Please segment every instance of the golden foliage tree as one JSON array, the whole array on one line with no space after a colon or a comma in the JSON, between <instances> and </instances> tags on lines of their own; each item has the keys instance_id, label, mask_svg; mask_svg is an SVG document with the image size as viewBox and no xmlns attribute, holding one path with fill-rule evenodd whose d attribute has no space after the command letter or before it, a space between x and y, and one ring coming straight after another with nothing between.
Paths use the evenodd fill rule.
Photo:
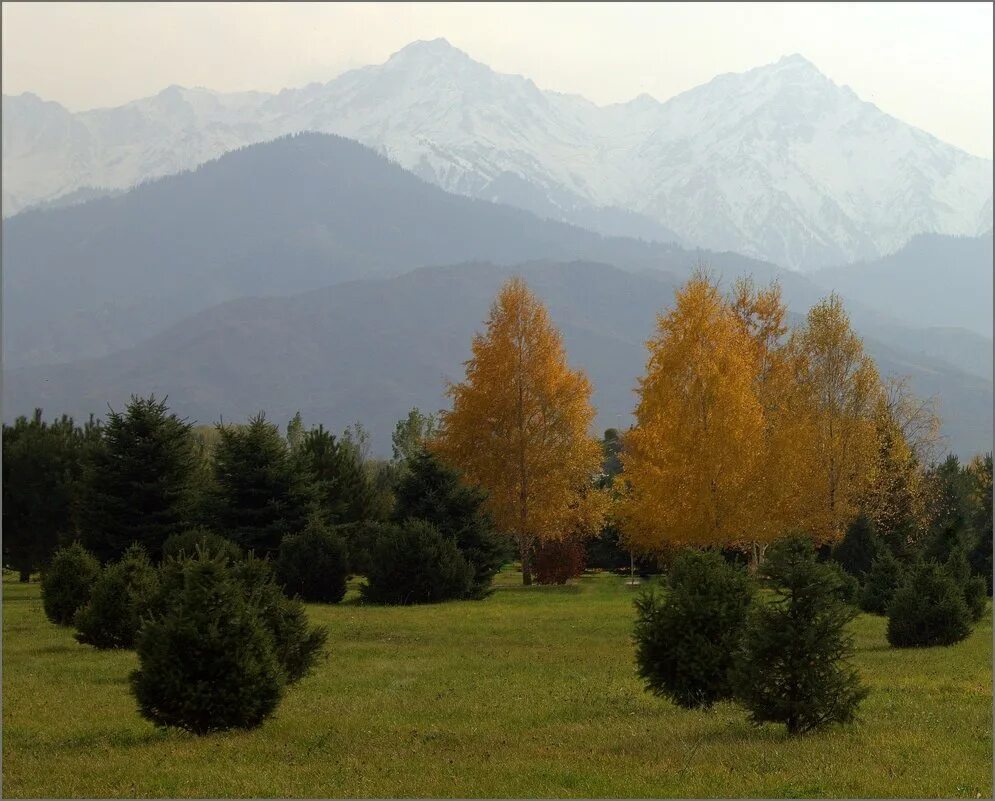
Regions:
<instances>
[{"instance_id":1,"label":"golden foliage tree","mask_svg":"<svg viewBox=\"0 0 995 801\"><path fill-rule=\"evenodd\" d=\"M628 492L619 511L626 539L637 550L656 550L666 544L725 544L741 540L756 522L756 495L753 488L763 442L763 408L755 393L760 368L755 340L712 281L699 271L677 294L675 306L669 314L658 317L656 336L647 343L649 354L645 375L639 382L636 424L626 435L622 459Z\"/></svg>"},{"instance_id":2,"label":"golden foliage tree","mask_svg":"<svg viewBox=\"0 0 995 801\"><path fill-rule=\"evenodd\" d=\"M601 446L588 432L596 411L590 404L591 387L584 373L568 368L561 338L544 307L518 277L506 282L490 311L485 333L474 336L471 359L467 361L465 381L448 387L453 409L442 414L439 435L431 445L441 457L461 469L467 480L488 490L488 507L499 529L514 536L521 555L524 584L532 582L532 555L537 542L595 530L603 513L604 501L592 483L601 463Z\"/></svg>"},{"instance_id":3,"label":"golden foliage tree","mask_svg":"<svg viewBox=\"0 0 995 801\"><path fill-rule=\"evenodd\" d=\"M941 422L937 409L937 401L935 397L923 399L916 397L909 386L907 377L893 377L886 378L883 385L884 399L888 414L898 427L906 443L921 466L925 466L933 462L942 441L941 430Z\"/></svg>"},{"instance_id":4,"label":"golden foliage tree","mask_svg":"<svg viewBox=\"0 0 995 801\"><path fill-rule=\"evenodd\" d=\"M926 484L921 465L914 450L907 440L894 406L888 394L882 391L877 402L874 415L876 446L875 461L871 479L860 502L861 509L874 523L877 531L891 547L903 551L911 548L925 521L925 500Z\"/></svg>"},{"instance_id":5,"label":"golden foliage tree","mask_svg":"<svg viewBox=\"0 0 995 801\"><path fill-rule=\"evenodd\" d=\"M818 539L829 541L839 538L858 511L858 501L873 480L877 453L877 435L875 419L882 390L875 364L864 352L862 341L853 331L840 298L834 294L810 309L805 322L791 339L798 361L798 383L807 405L811 430L810 457L806 462L805 479L811 482L805 496L809 513L805 528Z\"/></svg>"},{"instance_id":6,"label":"golden foliage tree","mask_svg":"<svg viewBox=\"0 0 995 801\"><path fill-rule=\"evenodd\" d=\"M762 436L751 490L753 507L757 513L745 534L751 551L751 563L755 568L762 559L767 545L787 531L804 527L808 516L807 493L811 487L810 482L813 429L809 406L797 379L801 363L797 349L791 348L786 321L787 312L778 283L758 290L749 279L742 279L736 284L730 300L732 311L751 341L754 364L754 391L763 413Z\"/></svg>"}]
</instances>

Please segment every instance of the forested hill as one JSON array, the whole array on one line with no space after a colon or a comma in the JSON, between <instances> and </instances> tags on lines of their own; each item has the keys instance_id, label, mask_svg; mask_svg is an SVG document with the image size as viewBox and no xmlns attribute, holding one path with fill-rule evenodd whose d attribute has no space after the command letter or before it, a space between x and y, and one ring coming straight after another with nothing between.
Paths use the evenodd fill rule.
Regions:
<instances>
[{"instance_id":1,"label":"forested hill","mask_svg":"<svg viewBox=\"0 0 995 801\"><path fill-rule=\"evenodd\" d=\"M263 409L280 424L301 409L306 421L326 424L336 431L359 419L373 432L375 450L386 453L393 424L415 405L428 412L445 406L445 380L459 380L474 332L481 330L489 306L502 282L513 273L520 274L549 308L554 323L562 330L570 364L586 369L593 384L598 427L628 426L637 378L645 370L645 342L653 333L656 314L672 306L675 288L683 279L662 272L635 274L598 263L531 263L515 267L482 263L420 269L394 278L351 282L290 297L231 301L190 317L161 334L109 356L62 366L43 366L8 371L3 405L7 418L42 405L47 413L104 414L108 404L121 409L131 393L169 395L171 409L202 423L243 419ZM949 448L964 456L992 448L992 383L902 345L903 330L881 326L890 341L865 336L866 347L884 374L910 376L912 389L922 397L939 394Z\"/></svg>"},{"instance_id":2,"label":"forested hill","mask_svg":"<svg viewBox=\"0 0 995 801\"><path fill-rule=\"evenodd\" d=\"M535 259L589 259L627 268L651 268L687 272L697 261L705 262L721 276L749 272L763 277L782 273L774 266L729 253L690 252L675 246L600 235L499 204L454 195L424 181L356 142L331 135L305 134L244 148L188 172L149 183L121 196L99 199L72 207L22 213L4 222L5 357L8 365L41 364L105 355L164 329L192 313L234 298L292 293L331 285L337 281L397 274L417 267L480 260L508 264Z\"/></svg>"}]
</instances>

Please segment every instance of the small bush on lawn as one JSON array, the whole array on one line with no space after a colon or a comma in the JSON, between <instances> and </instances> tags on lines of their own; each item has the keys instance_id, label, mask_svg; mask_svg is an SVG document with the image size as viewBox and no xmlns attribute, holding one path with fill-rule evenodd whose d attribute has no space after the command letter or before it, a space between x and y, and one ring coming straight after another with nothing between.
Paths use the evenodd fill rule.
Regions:
<instances>
[{"instance_id":1,"label":"small bush on lawn","mask_svg":"<svg viewBox=\"0 0 995 801\"><path fill-rule=\"evenodd\" d=\"M340 602L345 595L349 571L347 546L342 538L331 532L317 520L311 520L301 534L283 537L276 565L276 577L288 595L299 595L304 601L335 603Z\"/></svg>"},{"instance_id":2,"label":"small bush on lawn","mask_svg":"<svg viewBox=\"0 0 995 801\"><path fill-rule=\"evenodd\" d=\"M195 556L199 546L209 553L223 555L228 561L237 561L243 558L243 552L236 543L206 528L200 527L170 536L164 543L162 551L164 557L171 557L178 558Z\"/></svg>"},{"instance_id":3,"label":"small bush on lawn","mask_svg":"<svg viewBox=\"0 0 995 801\"><path fill-rule=\"evenodd\" d=\"M366 520L332 526L330 529L332 533L341 537L346 544L350 572L354 574L367 575L370 568L371 554L377 539L383 531L385 525L378 522Z\"/></svg>"},{"instance_id":4,"label":"small bush on lawn","mask_svg":"<svg viewBox=\"0 0 995 801\"><path fill-rule=\"evenodd\" d=\"M459 552L454 541L441 535L433 525L421 520L410 520L399 526L384 526L373 547L366 583L361 589L363 599L377 603L400 604L429 603L468 597L472 591L473 569Z\"/></svg>"},{"instance_id":5,"label":"small bush on lawn","mask_svg":"<svg viewBox=\"0 0 995 801\"><path fill-rule=\"evenodd\" d=\"M158 573L152 565L144 548L137 544L130 547L118 562L107 565L93 586L89 601L76 612L74 623L77 629L76 640L103 649L132 647L143 617L147 615L150 605L158 587Z\"/></svg>"},{"instance_id":6,"label":"small bush on lawn","mask_svg":"<svg viewBox=\"0 0 995 801\"><path fill-rule=\"evenodd\" d=\"M763 570L774 592L773 600L753 604L748 614L741 646L736 658L733 673L737 696L747 709L754 723L783 722L790 734L798 734L831 724L851 722L860 702L867 694L856 671L847 660L853 650L852 637L845 629L858 612L840 599L836 573L833 569L817 562L813 546L805 537L795 536L776 542L769 549Z\"/></svg>"},{"instance_id":7,"label":"small bush on lawn","mask_svg":"<svg viewBox=\"0 0 995 801\"><path fill-rule=\"evenodd\" d=\"M988 595L987 584L982 576L972 575L969 579L964 589L965 601L969 611L972 622L979 622L984 615L987 605Z\"/></svg>"},{"instance_id":8,"label":"small bush on lawn","mask_svg":"<svg viewBox=\"0 0 995 801\"><path fill-rule=\"evenodd\" d=\"M861 578L869 571L874 560L884 550L872 521L862 514L852 522L842 540L832 548L831 557L835 562L839 563L844 571L853 576Z\"/></svg>"},{"instance_id":9,"label":"small bush on lawn","mask_svg":"<svg viewBox=\"0 0 995 801\"><path fill-rule=\"evenodd\" d=\"M834 561L828 561L823 564L834 574L834 578L836 582L836 595L846 604L856 606L858 602L861 588L860 583L857 577L846 570L838 563Z\"/></svg>"},{"instance_id":10,"label":"small bush on lawn","mask_svg":"<svg viewBox=\"0 0 995 801\"><path fill-rule=\"evenodd\" d=\"M971 632L971 614L964 599L964 592L954 581L944 566L932 561L922 561L913 565L901 586L895 592L888 607L888 642L899 648L907 648L938 645L951 645L964 639Z\"/></svg>"},{"instance_id":11,"label":"small bush on lawn","mask_svg":"<svg viewBox=\"0 0 995 801\"><path fill-rule=\"evenodd\" d=\"M146 622L138 632L136 644L140 667L132 674L131 685L142 715L157 725L178 727L198 734L235 728L251 728L260 724L276 708L287 680L276 655L273 636L231 566L222 557L201 551L195 557L173 562L169 569L180 577L164 613Z\"/></svg>"},{"instance_id":12,"label":"small bush on lawn","mask_svg":"<svg viewBox=\"0 0 995 801\"><path fill-rule=\"evenodd\" d=\"M564 584L570 579L581 575L584 571L586 560L585 544L578 538L571 537L561 540L550 540L542 543L536 548L534 572L536 582L543 585Z\"/></svg>"},{"instance_id":13,"label":"small bush on lawn","mask_svg":"<svg viewBox=\"0 0 995 801\"><path fill-rule=\"evenodd\" d=\"M68 625L72 623L77 610L89 601L92 589L101 571L100 563L77 542L60 549L53 554L50 564L43 572L41 589L45 614L52 622L61 625Z\"/></svg>"},{"instance_id":14,"label":"small bush on lawn","mask_svg":"<svg viewBox=\"0 0 995 801\"><path fill-rule=\"evenodd\" d=\"M423 446L410 457L394 492L395 498L394 521L400 523L413 518L421 519L435 526L441 535L453 539L458 550L474 571L470 597L480 599L490 594L493 577L511 557L509 540L496 530L490 517L485 510L486 493L478 487L468 485L462 480L458 471L447 465Z\"/></svg>"},{"instance_id":15,"label":"small bush on lawn","mask_svg":"<svg viewBox=\"0 0 995 801\"><path fill-rule=\"evenodd\" d=\"M277 584L270 561L250 554L248 558L234 565L233 573L243 583L251 603L260 613L264 623L273 636L277 659L285 672L288 682L293 683L309 673L322 653L327 639L327 632L323 627L310 625L303 605L299 600L288 598Z\"/></svg>"},{"instance_id":16,"label":"small bush on lawn","mask_svg":"<svg viewBox=\"0 0 995 801\"><path fill-rule=\"evenodd\" d=\"M732 695L729 672L751 599L752 585L745 571L728 564L719 553L687 551L679 555L668 578L667 590L661 597L652 590L636 599L637 619L635 629L637 672L650 692L668 698L684 708L707 707Z\"/></svg>"},{"instance_id":17,"label":"small bush on lawn","mask_svg":"<svg viewBox=\"0 0 995 801\"><path fill-rule=\"evenodd\" d=\"M932 561L920 561L911 568L904 582L895 592L887 609L888 618L887 637L890 644L897 647L923 647L953 644L967 637L970 631L970 613L964 598L963 590L954 581L945 567Z\"/></svg>"},{"instance_id":18,"label":"small bush on lawn","mask_svg":"<svg viewBox=\"0 0 995 801\"><path fill-rule=\"evenodd\" d=\"M241 586L247 602L258 612L265 627L272 638L276 656L288 682L293 683L308 673L321 655L328 635L322 627L309 625L305 608L299 600L287 598L275 579L270 561L251 554L245 559L237 562L228 562L223 555L213 554L202 550L194 557L194 561L215 559L228 566L232 579ZM160 566L160 587L153 613L159 615L166 614L187 580L187 563L191 560L185 557L181 559L168 559Z\"/></svg>"},{"instance_id":19,"label":"small bush on lawn","mask_svg":"<svg viewBox=\"0 0 995 801\"><path fill-rule=\"evenodd\" d=\"M956 585L961 588L972 622L977 622L984 614L986 608L987 592L987 585L983 578L972 574L967 548L959 547L952 550L945 566L947 571Z\"/></svg>"},{"instance_id":20,"label":"small bush on lawn","mask_svg":"<svg viewBox=\"0 0 995 801\"><path fill-rule=\"evenodd\" d=\"M894 593L903 581L904 571L902 565L889 549L885 549L872 563L870 570L867 574L859 599L861 609L866 612L879 615L884 615Z\"/></svg>"}]
</instances>

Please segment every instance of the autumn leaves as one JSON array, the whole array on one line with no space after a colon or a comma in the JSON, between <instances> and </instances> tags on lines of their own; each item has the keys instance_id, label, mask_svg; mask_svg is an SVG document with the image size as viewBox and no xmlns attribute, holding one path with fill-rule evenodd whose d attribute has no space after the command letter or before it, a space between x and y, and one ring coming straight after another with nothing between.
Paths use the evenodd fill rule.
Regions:
<instances>
[{"instance_id":1,"label":"autumn leaves","mask_svg":"<svg viewBox=\"0 0 995 801\"><path fill-rule=\"evenodd\" d=\"M466 381L448 388L454 407L442 417L440 434L434 445L441 457L462 469L465 479L487 489L489 510L499 529L513 535L521 555L524 583L532 583L532 556L537 542L596 528L603 515L603 500L590 481L600 467L601 448L588 434L596 411L590 404L591 386L583 372L569 370L560 334L551 323L547 310L517 277L504 286L490 312L485 334L474 337L471 359L466 362Z\"/></svg>"},{"instance_id":2,"label":"autumn leaves","mask_svg":"<svg viewBox=\"0 0 995 801\"><path fill-rule=\"evenodd\" d=\"M634 426L624 435L622 487L610 496L595 489L592 479L600 469L601 449L589 433L595 412L590 402L591 387L583 373L568 368L562 340L542 305L519 278L506 283L492 308L485 333L475 337L464 381L449 388L453 409L444 415L435 450L489 492L489 508L499 527L513 535L521 553L525 583L531 583L530 559L537 542L595 531L607 513L617 517L630 548L649 553L668 545L709 545L743 547L759 558L768 542L797 529L820 541L834 540L876 487L887 482L881 466L882 431L892 452L908 451L894 407L836 295L812 307L804 323L789 332L786 309L777 286L760 289L743 280L727 295L701 270L678 291L672 311L658 317L656 330L649 342L645 375L639 380Z\"/></svg>"}]
</instances>

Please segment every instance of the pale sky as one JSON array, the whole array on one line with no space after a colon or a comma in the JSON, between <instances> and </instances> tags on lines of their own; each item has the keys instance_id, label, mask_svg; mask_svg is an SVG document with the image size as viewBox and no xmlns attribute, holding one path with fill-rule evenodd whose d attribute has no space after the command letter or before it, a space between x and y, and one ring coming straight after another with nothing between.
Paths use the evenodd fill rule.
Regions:
<instances>
[{"instance_id":1,"label":"pale sky","mask_svg":"<svg viewBox=\"0 0 995 801\"><path fill-rule=\"evenodd\" d=\"M526 75L543 88L581 94L600 104L624 101L644 92L663 100L723 73L744 71L797 51L835 81L894 115L972 153L991 159L993 146L993 16L991 3L606 4L294 3L2 3L2 86L7 95L30 91L75 110L116 105L157 92L171 84L227 91L255 89L269 91L331 79L347 69L383 61L410 41L442 37L498 71Z\"/></svg>"}]
</instances>

